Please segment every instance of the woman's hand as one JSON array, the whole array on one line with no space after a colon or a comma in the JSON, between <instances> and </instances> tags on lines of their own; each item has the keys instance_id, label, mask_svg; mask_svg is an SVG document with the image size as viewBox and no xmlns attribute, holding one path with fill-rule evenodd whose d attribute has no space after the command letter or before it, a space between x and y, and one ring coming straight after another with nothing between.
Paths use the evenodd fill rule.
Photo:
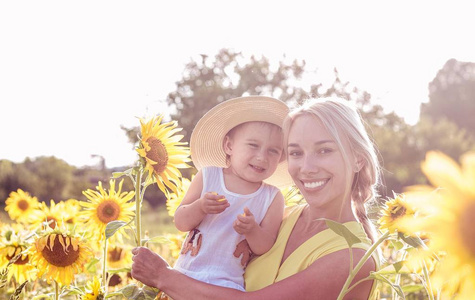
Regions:
<instances>
[{"instance_id":1,"label":"woman's hand","mask_svg":"<svg viewBox=\"0 0 475 300\"><path fill-rule=\"evenodd\" d=\"M160 278L169 268L168 263L160 256L149 249L145 247L137 247L132 250L132 261L133 261L131 273L132 277L146 285L151 287L160 288Z\"/></svg>"}]
</instances>

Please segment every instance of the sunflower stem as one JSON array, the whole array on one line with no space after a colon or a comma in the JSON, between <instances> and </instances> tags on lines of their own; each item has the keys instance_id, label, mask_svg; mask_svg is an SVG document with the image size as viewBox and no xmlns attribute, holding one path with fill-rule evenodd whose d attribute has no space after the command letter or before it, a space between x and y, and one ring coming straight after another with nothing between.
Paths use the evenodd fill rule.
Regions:
<instances>
[{"instance_id":1,"label":"sunflower stem","mask_svg":"<svg viewBox=\"0 0 475 300\"><path fill-rule=\"evenodd\" d=\"M140 247L142 238L141 233L141 190L142 176L142 172L140 171L136 173L135 188L135 193L136 215L135 221L136 225L136 242L138 247Z\"/></svg>"},{"instance_id":2,"label":"sunflower stem","mask_svg":"<svg viewBox=\"0 0 475 300\"><path fill-rule=\"evenodd\" d=\"M59 289L59 288L58 284L56 280L54 280L55 290L55 300L60 300Z\"/></svg>"},{"instance_id":3,"label":"sunflower stem","mask_svg":"<svg viewBox=\"0 0 475 300\"><path fill-rule=\"evenodd\" d=\"M422 262L424 278L426 284L426 288L429 300L434 300L433 290L426 262L424 261L426 260L422 260Z\"/></svg>"},{"instance_id":4,"label":"sunflower stem","mask_svg":"<svg viewBox=\"0 0 475 300\"><path fill-rule=\"evenodd\" d=\"M106 270L107 264L107 252L108 244L108 240L106 237L104 245L103 264L102 281L104 282L102 283L105 293L106 296L107 294L107 277L106 279L107 274Z\"/></svg>"},{"instance_id":5,"label":"sunflower stem","mask_svg":"<svg viewBox=\"0 0 475 300\"><path fill-rule=\"evenodd\" d=\"M352 281L364 264L377 248L382 242L386 240L389 235L389 231L388 231L383 235L367 250L365 254L360 260L353 270L350 273L337 299L338 300L342 300L344 296L348 293L349 289L348 289Z\"/></svg>"},{"instance_id":6,"label":"sunflower stem","mask_svg":"<svg viewBox=\"0 0 475 300\"><path fill-rule=\"evenodd\" d=\"M394 284L399 286L401 278L401 273L398 272L395 277ZM395 300L399 299L399 297L396 291L393 288L392 293L392 299L396 299ZM401 258L401 261L404 261L407 255L407 251L404 251Z\"/></svg>"}]
</instances>

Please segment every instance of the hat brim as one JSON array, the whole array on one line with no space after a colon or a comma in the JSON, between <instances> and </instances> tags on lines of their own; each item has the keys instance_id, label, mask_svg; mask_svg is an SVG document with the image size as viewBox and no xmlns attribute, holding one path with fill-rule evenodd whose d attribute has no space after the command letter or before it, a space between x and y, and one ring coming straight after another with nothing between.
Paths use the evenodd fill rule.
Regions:
<instances>
[{"instance_id":1,"label":"hat brim","mask_svg":"<svg viewBox=\"0 0 475 300\"><path fill-rule=\"evenodd\" d=\"M274 98L262 96L247 96L232 99L222 102L211 109L198 121L192 133L190 141L191 156L193 163L198 170L208 166L226 167L226 155L223 148L223 141L225 136L232 128L243 123L254 121L268 122L276 125L282 127L283 122L289 111L288 106L283 102ZM272 176L265 180L266 183L282 188L294 184L288 172L286 159L280 163Z\"/></svg>"}]
</instances>

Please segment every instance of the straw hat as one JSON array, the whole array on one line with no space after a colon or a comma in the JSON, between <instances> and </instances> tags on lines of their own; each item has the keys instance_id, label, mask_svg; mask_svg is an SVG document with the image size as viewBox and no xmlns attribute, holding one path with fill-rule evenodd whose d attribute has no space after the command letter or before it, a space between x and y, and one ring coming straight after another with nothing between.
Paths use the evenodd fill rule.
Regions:
<instances>
[{"instance_id":1,"label":"straw hat","mask_svg":"<svg viewBox=\"0 0 475 300\"><path fill-rule=\"evenodd\" d=\"M260 121L272 123L282 127L283 121L290 110L285 103L277 99L263 96L248 96L231 99L223 102L217 105L207 112L197 123L192 133L190 141L191 157L195 167L199 170L204 167L209 166L226 167L226 154L223 148L223 141L225 136L232 128L243 123L253 121ZM272 176L265 180L266 183L282 188L294 184L288 172L286 159L280 163Z\"/></svg>"}]
</instances>

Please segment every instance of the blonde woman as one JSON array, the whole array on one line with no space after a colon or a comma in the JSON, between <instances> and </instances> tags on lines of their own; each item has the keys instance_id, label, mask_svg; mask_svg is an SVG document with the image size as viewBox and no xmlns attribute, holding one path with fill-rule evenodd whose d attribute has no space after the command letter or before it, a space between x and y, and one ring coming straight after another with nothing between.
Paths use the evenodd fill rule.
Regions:
<instances>
[{"instance_id":1,"label":"blonde woman","mask_svg":"<svg viewBox=\"0 0 475 300\"><path fill-rule=\"evenodd\" d=\"M328 228L323 219L328 219L342 223L362 241L352 247L354 266L360 260L372 243L373 233L372 226L366 214L365 203L375 197L374 190L379 181L379 167L375 149L369 138L357 110L348 101L332 98L308 100L305 104L289 113L284 123L285 146L289 172L294 182L306 200L306 204L286 208L284 217L276 242L268 252L253 259L249 264L245 273L245 292L210 285L190 279L171 269L166 262L146 248L135 248L132 269L132 276L147 285L159 288L175 299L336 299L349 275L350 255L346 241ZM368 280L360 283L347 294L344 299L374 299L376 292L373 281ZM353 284L366 277L379 266L378 256L374 255L363 266L353 281Z\"/></svg>"}]
</instances>

